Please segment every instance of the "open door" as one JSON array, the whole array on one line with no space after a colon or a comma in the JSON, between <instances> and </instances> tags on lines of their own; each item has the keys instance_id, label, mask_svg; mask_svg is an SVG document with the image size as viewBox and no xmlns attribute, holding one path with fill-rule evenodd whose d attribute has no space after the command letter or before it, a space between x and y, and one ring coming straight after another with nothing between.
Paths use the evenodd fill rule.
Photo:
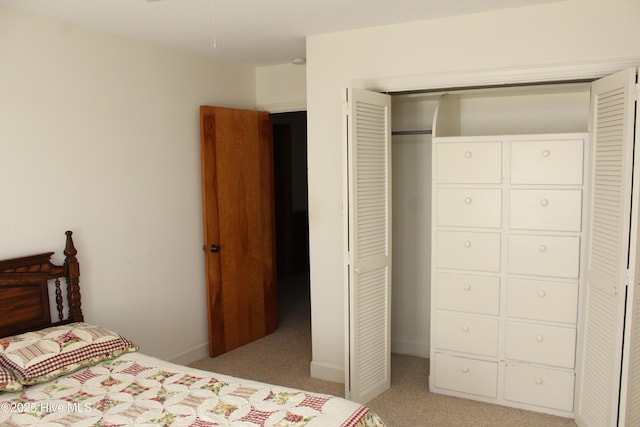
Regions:
<instances>
[{"instance_id":1,"label":"open door","mask_svg":"<svg viewBox=\"0 0 640 427\"><path fill-rule=\"evenodd\" d=\"M347 91L347 177L348 181L346 222L347 240L346 272L347 276L346 305L345 389L347 398L364 404L390 387L390 370L391 354L390 347L391 257L391 99L388 95L352 89Z\"/></svg>"},{"instance_id":2,"label":"open door","mask_svg":"<svg viewBox=\"0 0 640 427\"><path fill-rule=\"evenodd\" d=\"M640 169L640 150L634 150L634 171L633 175L629 261L629 277L627 291L627 299L625 319L625 329L622 362L619 421L620 426L640 424ZM640 86L636 82L635 122L635 140L640 134L640 109L638 105L637 95L640 90ZM640 71L636 76L636 81L640 78Z\"/></svg>"},{"instance_id":3,"label":"open door","mask_svg":"<svg viewBox=\"0 0 640 427\"><path fill-rule=\"evenodd\" d=\"M636 70L629 69L596 81L592 86L591 115L590 198L586 235L586 258L582 305L581 342L576 399L576 423L585 427L599 427L625 425L623 411L626 380L623 370L623 352L628 355L631 342L624 342L626 313L626 327L633 325L634 310L631 304L625 314L628 299L633 293L632 285L636 283L636 258L638 223L638 184L633 185Z\"/></svg>"},{"instance_id":4,"label":"open door","mask_svg":"<svg viewBox=\"0 0 640 427\"><path fill-rule=\"evenodd\" d=\"M271 121L268 113L226 108L202 106L200 110L204 244L208 310L210 356L217 356L273 332L276 328L278 320L274 225L273 154Z\"/></svg>"}]
</instances>

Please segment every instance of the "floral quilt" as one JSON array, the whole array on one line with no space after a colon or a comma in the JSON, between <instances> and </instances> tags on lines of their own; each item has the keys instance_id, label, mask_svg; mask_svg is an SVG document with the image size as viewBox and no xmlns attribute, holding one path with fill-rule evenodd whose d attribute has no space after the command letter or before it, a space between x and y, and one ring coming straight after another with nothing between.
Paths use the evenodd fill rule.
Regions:
<instances>
[{"instance_id":1,"label":"floral quilt","mask_svg":"<svg viewBox=\"0 0 640 427\"><path fill-rule=\"evenodd\" d=\"M382 420L362 405L340 398L246 380L169 363L138 353L127 353L115 359L105 361L95 366L84 368L46 383L30 386L19 392L0 394L0 425L9 427L26 426L66 427L73 426L115 427L120 426L188 426L197 427L220 426L270 427L301 426L329 426L362 427L384 426Z\"/></svg>"}]
</instances>

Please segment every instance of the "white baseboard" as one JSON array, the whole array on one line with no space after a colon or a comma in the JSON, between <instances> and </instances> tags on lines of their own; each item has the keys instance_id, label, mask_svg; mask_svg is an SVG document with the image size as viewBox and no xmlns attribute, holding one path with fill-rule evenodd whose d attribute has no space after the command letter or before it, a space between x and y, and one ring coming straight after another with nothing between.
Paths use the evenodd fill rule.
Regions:
<instances>
[{"instance_id":1,"label":"white baseboard","mask_svg":"<svg viewBox=\"0 0 640 427\"><path fill-rule=\"evenodd\" d=\"M310 365L310 377L340 383L344 383L344 371L343 367L341 367L314 362L312 361Z\"/></svg>"},{"instance_id":2,"label":"white baseboard","mask_svg":"<svg viewBox=\"0 0 640 427\"><path fill-rule=\"evenodd\" d=\"M198 360L209 356L209 349L208 342L207 342L200 345L178 355L173 357L167 361L178 364L183 365L188 365Z\"/></svg>"},{"instance_id":3,"label":"white baseboard","mask_svg":"<svg viewBox=\"0 0 640 427\"><path fill-rule=\"evenodd\" d=\"M430 353L430 349L429 345L424 344L415 342L395 340L392 340L391 345L391 349L392 353L414 356L424 358L429 358Z\"/></svg>"}]
</instances>

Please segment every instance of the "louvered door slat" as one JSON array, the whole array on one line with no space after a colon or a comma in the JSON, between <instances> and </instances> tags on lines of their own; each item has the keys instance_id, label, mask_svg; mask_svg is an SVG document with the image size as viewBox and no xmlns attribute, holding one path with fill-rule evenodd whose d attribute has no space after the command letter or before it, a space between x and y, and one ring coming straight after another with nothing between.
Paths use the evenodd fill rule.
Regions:
<instances>
[{"instance_id":1,"label":"louvered door slat","mask_svg":"<svg viewBox=\"0 0 640 427\"><path fill-rule=\"evenodd\" d=\"M634 316L636 320L632 326L633 330L631 335L632 339L632 343L630 343L630 353L633 358L629 372L629 382L627 408L626 419L631 426L632 421L640 421L640 333L640 328L638 324L638 316ZM640 294L636 287L635 298L635 302L633 306L634 314L640 313Z\"/></svg>"},{"instance_id":2,"label":"louvered door slat","mask_svg":"<svg viewBox=\"0 0 640 427\"><path fill-rule=\"evenodd\" d=\"M638 276L640 269L640 175L637 169L640 164L640 150L634 150L634 161L635 167L633 181L631 224L631 232L629 258L630 267L625 324L625 340L623 350L623 364L620 403L620 425L640 425L640 280ZM640 109L635 101L635 139L637 140L640 129Z\"/></svg>"},{"instance_id":3,"label":"louvered door slat","mask_svg":"<svg viewBox=\"0 0 640 427\"><path fill-rule=\"evenodd\" d=\"M391 237L390 196L390 96L356 90L349 92L350 104L348 139L349 159L349 246L351 254L348 283L349 305L348 352L346 374L347 389L351 399L364 403L390 387L390 249Z\"/></svg>"},{"instance_id":4,"label":"louvered door slat","mask_svg":"<svg viewBox=\"0 0 640 427\"><path fill-rule=\"evenodd\" d=\"M586 341L583 351L586 357L582 366L582 371L591 373L585 376L581 386L582 391L579 407L580 417L588 422L585 426L599 426L616 425L613 420L615 408L611 408L611 399L606 396L611 394L611 384L612 379L619 375L619 366L611 363L613 349L619 344L618 338L610 331L615 331L619 326L617 317L610 314L616 312L616 301L592 283L586 283L586 305L590 311L590 315L583 327L593 335L600 337L598 340L592 339Z\"/></svg>"},{"instance_id":5,"label":"louvered door slat","mask_svg":"<svg viewBox=\"0 0 640 427\"><path fill-rule=\"evenodd\" d=\"M576 402L576 421L580 426L591 427L617 426L625 308L625 282L627 274L631 207L631 186L633 159L633 123L630 94L635 82L635 70L628 70L595 82L592 88L592 133L591 156L591 204L587 226L585 293L583 300L582 343L578 368L578 382Z\"/></svg>"}]
</instances>

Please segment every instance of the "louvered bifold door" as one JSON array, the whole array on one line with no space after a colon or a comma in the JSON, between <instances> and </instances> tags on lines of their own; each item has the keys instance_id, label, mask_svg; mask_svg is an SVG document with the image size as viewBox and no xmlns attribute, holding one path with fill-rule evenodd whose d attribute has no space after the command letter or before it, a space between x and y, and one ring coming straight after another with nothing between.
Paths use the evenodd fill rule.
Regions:
<instances>
[{"instance_id":1,"label":"louvered bifold door","mask_svg":"<svg viewBox=\"0 0 640 427\"><path fill-rule=\"evenodd\" d=\"M348 299L347 350L345 377L348 398L358 402L366 403L390 387L390 311L391 285L391 169L390 96L355 89L348 91L347 135L348 165L348 207L347 290L346 295Z\"/></svg>"},{"instance_id":2,"label":"louvered bifold door","mask_svg":"<svg viewBox=\"0 0 640 427\"><path fill-rule=\"evenodd\" d=\"M640 425L640 279L639 275L640 267L640 173L638 166L640 162L640 150L634 150L634 167L632 202L630 252L630 270L627 291L627 305L625 319L625 331L623 351L623 362L620 404L620 425ZM635 117L635 140L637 141L640 128L640 113L636 94ZM638 93L638 84L636 84L636 93Z\"/></svg>"},{"instance_id":3,"label":"louvered bifold door","mask_svg":"<svg viewBox=\"0 0 640 427\"><path fill-rule=\"evenodd\" d=\"M633 167L634 99L636 69L613 74L596 82L592 85L591 116L590 199L587 224L585 273L584 277L580 348L578 361L576 405L576 421L580 426L591 427L617 426L618 420L618 410L622 361L626 295L626 284L629 274L628 265L630 240L631 196Z\"/></svg>"}]
</instances>

